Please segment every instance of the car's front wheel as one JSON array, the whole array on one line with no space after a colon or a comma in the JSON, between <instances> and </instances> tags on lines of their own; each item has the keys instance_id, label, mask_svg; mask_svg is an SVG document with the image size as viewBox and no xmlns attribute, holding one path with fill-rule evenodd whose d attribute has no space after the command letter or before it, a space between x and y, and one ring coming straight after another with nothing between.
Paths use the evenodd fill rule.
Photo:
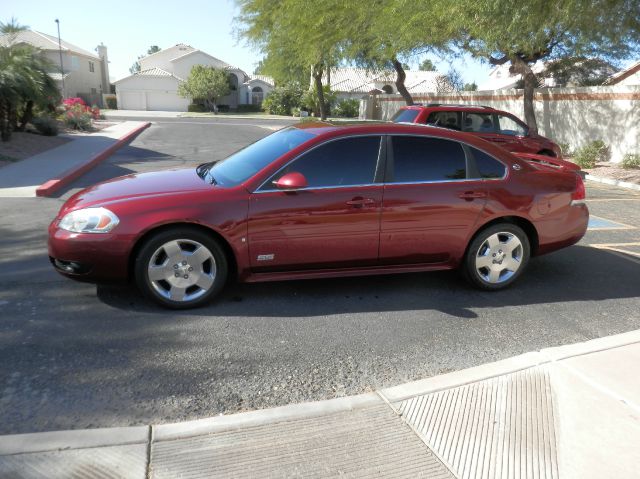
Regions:
<instances>
[{"instance_id":1,"label":"car's front wheel","mask_svg":"<svg viewBox=\"0 0 640 479\"><path fill-rule=\"evenodd\" d=\"M188 228L174 228L157 233L147 240L140 249L135 262L135 278L138 286L145 296L163 306L174 309L185 309L199 306L209 301L220 292L226 282L228 271L227 261L224 252L217 242L203 231Z\"/></svg>"},{"instance_id":2,"label":"car's front wheel","mask_svg":"<svg viewBox=\"0 0 640 479\"><path fill-rule=\"evenodd\" d=\"M527 235L519 226L508 223L491 225L477 234L472 241L467 251L463 267L466 278L474 285L484 290L495 290L502 289L510 285L521 275L529 260L530 254L530 243Z\"/></svg>"}]
</instances>

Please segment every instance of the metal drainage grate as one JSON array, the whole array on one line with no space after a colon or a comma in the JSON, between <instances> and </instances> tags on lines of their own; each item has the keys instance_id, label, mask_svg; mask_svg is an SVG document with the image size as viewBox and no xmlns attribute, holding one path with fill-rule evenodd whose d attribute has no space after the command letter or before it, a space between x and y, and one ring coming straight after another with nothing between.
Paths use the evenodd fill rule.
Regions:
<instances>
[{"instance_id":1,"label":"metal drainage grate","mask_svg":"<svg viewBox=\"0 0 640 479\"><path fill-rule=\"evenodd\" d=\"M449 466L459 478L530 478L553 479L558 477L557 455L551 389L548 370L543 366L534 368L439 392L411 398L395 404L407 422L415 428L427 443Z\"/></svg>"}]
</instances>

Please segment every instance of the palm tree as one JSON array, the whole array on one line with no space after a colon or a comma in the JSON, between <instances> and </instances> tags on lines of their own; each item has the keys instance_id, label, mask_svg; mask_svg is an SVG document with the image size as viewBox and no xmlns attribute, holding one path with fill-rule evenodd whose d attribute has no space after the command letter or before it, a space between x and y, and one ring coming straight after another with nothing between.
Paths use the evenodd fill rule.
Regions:
<instances>
[{"instance_id":1,"label":"palm tree","mask_svg":"<svg viewBox=\"0 0 640 479\"><path fill-rule=\"evenodd\" d=\"M3 44L0 48L0 136L3 142L10 139L12 130L23 129L33 116L33 109L35 105L43 107L59 98L55 82L47 72L52 69L48 61L44 58L39 50L29 45L16 43L16 35L27 28L18 24L14 18L8 24L0 23L0 34L5 35ZM22 120L18 127L18 115Z\"/></svg>"}]
</instances>

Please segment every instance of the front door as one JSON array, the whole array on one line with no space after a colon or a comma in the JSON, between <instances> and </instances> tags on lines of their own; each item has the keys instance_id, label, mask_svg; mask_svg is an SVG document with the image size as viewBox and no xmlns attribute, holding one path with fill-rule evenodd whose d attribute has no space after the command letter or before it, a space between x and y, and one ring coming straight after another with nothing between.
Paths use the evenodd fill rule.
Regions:
<instances>
[{"instance_id":1,"label":"front door","mask_svg":"<svg viewBox=\"0 0 640 479\"><path fill-rule=\"evenodd\" d=\"M249 205L249 247L252 269L256 272L350 267L372 265L377 262L379 242L379 220L382 198L382 184L374 182L379 161L381 137L377 135L336 139L322 144L303 154L274 175L251 195ZM294 191L284 191L276 188L272 183L285 174L294 172L301 173L307 179L307 187Z\"/></svg>"}]
</instances>

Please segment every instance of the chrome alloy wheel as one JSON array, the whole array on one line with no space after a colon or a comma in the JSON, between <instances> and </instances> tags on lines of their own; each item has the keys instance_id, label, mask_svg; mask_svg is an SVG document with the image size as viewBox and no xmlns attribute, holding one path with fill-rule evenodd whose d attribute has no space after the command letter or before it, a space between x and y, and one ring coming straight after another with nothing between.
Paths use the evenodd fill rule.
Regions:
<instances>
[{"instance_id":1,"label":"chrome alloy wheel","mask_svg":"<svg viewBox=\"0 0 640 479\"><path fill-rule=\"evenodd\" d=\"M518 271L521 266L523 257L523 246L520 240L515 234L508 232L499 232L493 234L484 240L476 253L475 264L476 269L480 277L487 283L496 284L502 283L508 280Z\"/></svg>"},{"instance_id":2,"label":"chrome alloy wheel","mask_svg":"<svg viewBox=\"0 0 640 479\"><path fill-rule=\"evenodd\" d=\"M166 299L179 302L189 302L201 297L213 286L216 275L216 262L210 250L202 244L196 241L185 239L176 239L165 243L156 250L151 257L147 269L148 279L155 291Z\"/></svg>"}]
</instances>

